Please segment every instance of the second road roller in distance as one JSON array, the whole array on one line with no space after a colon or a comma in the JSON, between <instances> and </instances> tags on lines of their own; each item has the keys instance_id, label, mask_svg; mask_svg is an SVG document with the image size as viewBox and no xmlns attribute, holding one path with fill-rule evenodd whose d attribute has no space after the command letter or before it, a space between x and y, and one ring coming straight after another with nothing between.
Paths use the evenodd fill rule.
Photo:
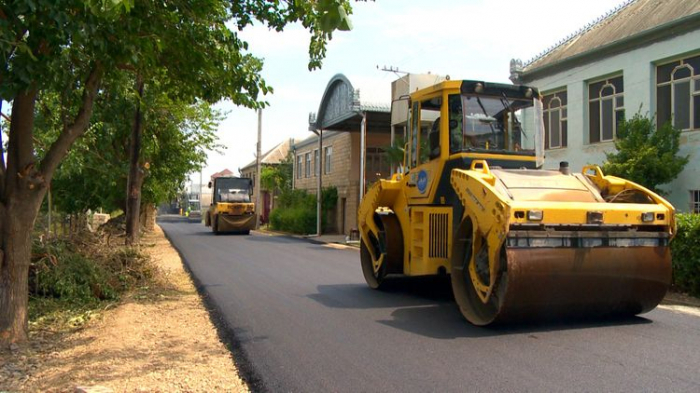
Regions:
<instances>
[{"instance_id":1,"label":"second road roller in distance","mask_svg":"<svg viewBox=\"0 0 700 393\"><path fill-rule=\"evenodd\" d=\"M375 183L365 195L359 208L358 218L361 240L361 264L367 285L379 289L389 275L417 276L450 274L454 297L464 317L476 326L503 321L548 318L570 315L585 316L633 315L646 312L656 307L664 297L671 280L671 261L669 243L675 232L674 207L660 196L632 182L604 174L598 166L585 166L580 173L571 173L566 162L557 169L544 171L544 123L541 96L536 88L465 80L443 82L412 93L410 99L403 172Z\"/></svg>"},{"instance_id":2,"label":"second road roller in distance","mask_svg":"<svg viewBox=\"0 0 700 393\"><path fill-rule=\"evenodd\" d=\"M247 178L229 177L218 177L209 183L209 188L212 188L212 202L205 216L205 226L210 226L215 234L219 234L225 232L231 232L249 234L251 229L255 229L256 225L257 216L255 212L255 204L251 201L253 188L252 179Z\"/></svg>"}]
</instances>

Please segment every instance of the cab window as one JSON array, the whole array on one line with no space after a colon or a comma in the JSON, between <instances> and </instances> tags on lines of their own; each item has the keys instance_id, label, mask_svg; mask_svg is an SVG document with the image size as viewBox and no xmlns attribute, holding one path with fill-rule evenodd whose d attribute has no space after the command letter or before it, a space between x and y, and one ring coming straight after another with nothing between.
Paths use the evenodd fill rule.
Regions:
<instances>
[{"instance_id":1,"label":"cab window","mask_svg":"<svg viewBox=\"0 0 700 393\"><path fill-rule=\"evenodd\" d=\"M421 128L419 146L419 163L422 164L440 156L440 112L442 101L441 97L435 97L421 102Z\"/></svg>"}]
</instances>

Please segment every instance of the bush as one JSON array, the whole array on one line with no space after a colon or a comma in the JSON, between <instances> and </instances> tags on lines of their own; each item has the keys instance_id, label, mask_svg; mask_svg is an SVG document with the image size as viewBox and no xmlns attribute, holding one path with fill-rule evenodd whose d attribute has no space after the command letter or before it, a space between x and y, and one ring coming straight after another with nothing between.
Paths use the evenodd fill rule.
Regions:
<instances>
[{"instance_id":1,"label":"bush","mask_svg":"<svg viewBox=\"0 0 700 393\"><path fill-rule=\"evenodd\" d=\"M270 224L272 229L301 234L308 234L316 232L316 210L303 207L292 207L290 208L280 208L273 210L270 214Z\"/></svg>"},{"instance_id":2,"label":"bush","mask_svg":"<svg viewBox=\"0 0 700 393\"><path fill-rule=\"evenodd\" d=\"M658 186L668 183L676 178L688 162L688 156L679 156L681 130L673 127L669 121L657 129L655 120L636 113L632 119L618 123L618 134L614 142L617 151L606 154L606 161L601 168L606 175L617 176L632 181L658 193L663 194Z\"/></svg>"},{"instance_id":3,"label":"bush","mask_svg":"<svg viewBox=\"0 0 700 393\"><path fill-rule=\"evenodd\" d=\"M279 198L279 207L273 210L270 214L270 225L272 229L299 234L307 234L316 233L317 200L315 194L310 194L304 190L295 189L286 191L282 193ZM322 190L322 225L325 226L327 212L331 210L335 205L337 201L337 189L334 187L329 187Z\"/></svg>"},{"instance_id":4,"label":"bush","mask_svg":"<svg viewBox=\"0 0 700 393\"><path fill-rule=\"evenodd\" d=\"M700 296L700 214L677 214L677 233L671 244L673 271L673 285L677 289L695 296Z\"/></svg>"}]
</instances>

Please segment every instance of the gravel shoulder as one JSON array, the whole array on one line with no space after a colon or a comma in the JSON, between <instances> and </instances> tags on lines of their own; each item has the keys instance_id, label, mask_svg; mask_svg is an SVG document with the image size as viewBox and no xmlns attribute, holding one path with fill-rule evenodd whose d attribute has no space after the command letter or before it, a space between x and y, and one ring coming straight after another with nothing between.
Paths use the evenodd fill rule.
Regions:
<instances>
[{"instance_id":1,"label":"gravel shoulder","mask_svg":"<svg viewBox=\"0 0 700 393\"><path fill-rule=\"evenodd\" d=\"M229 351L219 338L204 304L183 265L177 252L165 237L160 227L156 226L156 230L144 236L142 243L145 251L150 254L160 271L159 278L150 286L142 287L78 331L61 334L38 331L31 332L31 342L25 347L16 348L12 351L0 354L0 391L40 391L45 392L76 391L76 387L88 387L88 391L104 391L125 392L138 391L161 392L184 391L191 392L210 391L249 392L248 385L241 378Z\"/></svg>"}]
</instances>

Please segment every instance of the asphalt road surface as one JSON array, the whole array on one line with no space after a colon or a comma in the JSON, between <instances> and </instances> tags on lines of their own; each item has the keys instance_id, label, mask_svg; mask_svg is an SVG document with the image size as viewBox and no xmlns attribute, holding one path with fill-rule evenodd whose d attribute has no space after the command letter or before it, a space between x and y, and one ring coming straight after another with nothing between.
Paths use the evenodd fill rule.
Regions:
<instances>
[{"instance_id":1,"label":"asphalt road surface","mask_svg":"<svg viewBox=\"0 0 700 393\"><path fill-rule=\"evenodd\" d=\"M258 234L216 236L201 224L171 218L158 221L237 340L237 355L242 356L255 390L279 392L395 392L592 391L679 391L700 392L700 317L661 309L637 317L612 321L569 322L489 328L474 327L463 319L453 300L448 280L401 279L385 291L371 290L365 285L359 262L359 251L352 249L338 249L293 238Z\"/></svg>"}]
</instances>

